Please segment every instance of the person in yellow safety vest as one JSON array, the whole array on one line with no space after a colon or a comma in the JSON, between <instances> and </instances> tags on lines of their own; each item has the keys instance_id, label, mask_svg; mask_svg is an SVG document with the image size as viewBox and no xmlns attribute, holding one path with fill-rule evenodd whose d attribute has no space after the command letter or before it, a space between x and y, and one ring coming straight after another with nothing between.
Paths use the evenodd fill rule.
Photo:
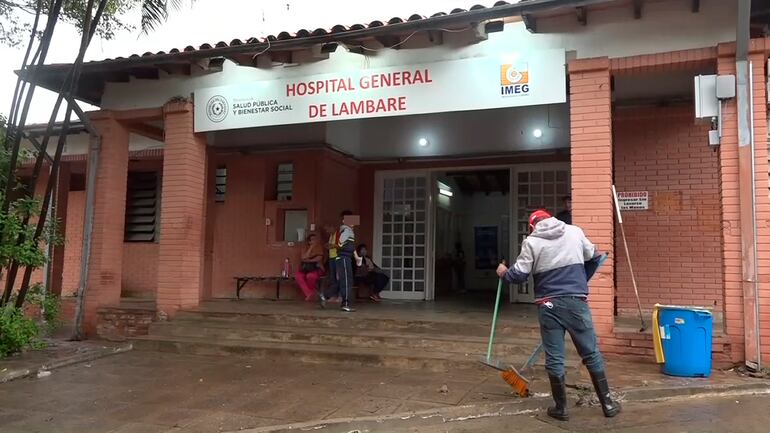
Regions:
<instances>
[{"instance_id":1,"label":"person in yellow safety vest","mask_svg":"<svg viewBox=\"0 0 770 433\"><path fill-rule=\"evenodd\" d=\"M326 290L321 289L319 295L319 299L322 308L325 308L327 302L338 296L339 288L339 283L337 279L336 264L338 256L337 249L337 245L339 234L339 230L330 224L324 227L325 231L330 234L326 247L328 251L328 261L327 266L329 278L329 285Z\"/></svg>"}]
</instances>

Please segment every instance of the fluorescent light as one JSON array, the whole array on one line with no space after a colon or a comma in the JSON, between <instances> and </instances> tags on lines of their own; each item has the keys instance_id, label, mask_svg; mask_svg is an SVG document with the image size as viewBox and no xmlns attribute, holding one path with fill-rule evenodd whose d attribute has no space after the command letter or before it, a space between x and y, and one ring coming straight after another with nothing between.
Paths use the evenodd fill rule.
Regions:
<instances>
[{"instance_id":1,"label":"fluorescent light","mask_svg":"<svg viewBox=\"0 0 770 433\"><path fill-rule=\"evenodd\" d=\"M421 147L425 147L428 146L429 142L426 137L423 137L419 139L418 143Z\"/></svg>"},{"instance_id":2,"label":"fluorescent light","mask_svg":"<svg viewBox=\"0 0 770 433\"><path fill-rule=\"evenodd\" d=\"M541 138L543 134L543 132L541 129L537 128L533 130L533 136L536 138Z\"/></svg>"},{"instance_id":3,"label":"fluorescent light","mask_svg":"<svg viewBox=\"0 0 770 433\"><path fill-rule=\"evenodd\" d=\"M449 197L451 197L453 196L453 192L449 190L443 189L439 189L439 194Z\"/></svg>"}]
</instances>

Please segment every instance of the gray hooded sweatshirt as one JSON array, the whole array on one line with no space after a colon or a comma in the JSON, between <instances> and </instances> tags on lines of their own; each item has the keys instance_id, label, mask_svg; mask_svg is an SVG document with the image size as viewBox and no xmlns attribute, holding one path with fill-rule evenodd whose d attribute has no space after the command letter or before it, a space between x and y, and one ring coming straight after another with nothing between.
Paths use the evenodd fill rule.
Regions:
<instances>
[{"instance_id":1,"label":"gray hooded sweatshirt","mask_svg":"<svg viewBox=\"0 0 770 433\"><path fill-rule=\"evenodd\" d=\"M594 258L597 249L586 237L579 227L567 224L555 218L549 218L539 222L532 233L523 242L520 254L515 263L503 277L508 283L524 283L532 275L534 280L536 301L562 296L573 296L588 297L588 288L585 262Z\"/></svg>"}]
</instances>

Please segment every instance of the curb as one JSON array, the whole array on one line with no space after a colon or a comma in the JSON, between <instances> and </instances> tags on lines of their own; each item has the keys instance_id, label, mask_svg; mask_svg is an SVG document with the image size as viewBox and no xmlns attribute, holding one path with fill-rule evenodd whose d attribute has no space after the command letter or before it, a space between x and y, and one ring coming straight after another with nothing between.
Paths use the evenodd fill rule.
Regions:
<instances>
[{"instance_id":1,"label":"curb","mask_svg":"<svg viewBox=\"0 0 770 433\"><path fill-rule=\"evenodd\" d=\"M407 412L378 416L335 418L277 425L241 430L244 433L284 433L300 431L325 431L328 427L352 432L364 431L388 421L403 422L410 422L410 427L424 423L435 423L438 417L444 423L494 417L536 414L551 402L550 396L543 396L491 404L455 406L421 411ZM734 385L705 385L678 387L632 388L618 391L622 401L628 403L652 403L677 399L760 394L770 394L770 380L754 383L746 383Z\"/></svg>"},{"instance_id":2,"label":"curb","mask_svg":"<svg viewBox=\"0 0 770 433\"><path fill-rule=\"evenodd\" d=\"M76 364L95 360L113 355L128 352L134 347L130 343L113 347L102 347L98 350L89 351L82 353L78 353L71 356L61 358L48 363L44 363L35 369L21 369L6 371L0 378L0 383L4 383L24 378L35 375L39 372L44 371L49 371Z\"/></svg>"}]
</instances>

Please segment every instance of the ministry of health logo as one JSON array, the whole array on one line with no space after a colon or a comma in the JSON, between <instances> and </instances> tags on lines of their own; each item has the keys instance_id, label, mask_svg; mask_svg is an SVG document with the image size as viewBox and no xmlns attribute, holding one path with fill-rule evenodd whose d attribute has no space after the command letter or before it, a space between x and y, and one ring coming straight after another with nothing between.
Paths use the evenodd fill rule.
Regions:
<instances>
[{"instance_id":1,"label":"ministry of health logo","mask_svg":"<svg viewBox=\"0 0 770 433\"><path fill-rule=\"evenodd\" d=\"M227 117L228 111L228 102L223 96L217 95L210 98L206 105L206 114L209 119L213 122L218 123L223 121Z\"/></svg>"}]
</instances>

